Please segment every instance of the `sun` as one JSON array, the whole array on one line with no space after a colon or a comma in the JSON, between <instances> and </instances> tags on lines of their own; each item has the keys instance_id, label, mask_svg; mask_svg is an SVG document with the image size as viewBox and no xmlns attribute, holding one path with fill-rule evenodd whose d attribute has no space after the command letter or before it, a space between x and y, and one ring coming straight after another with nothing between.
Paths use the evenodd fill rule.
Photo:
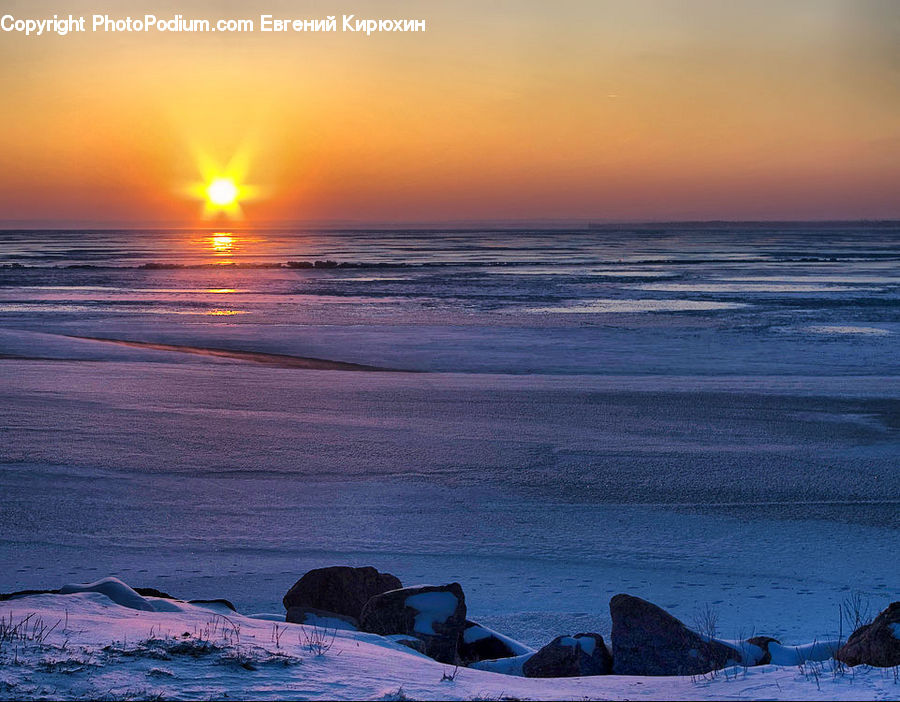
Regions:
<instances>
[{"instance_id":1,"label":"sun","mask_svg":"<svg viewBox=\"0 0 900 702\"><path fill-rule=\"evenodd\" d=\"M203 203L202 216L204 220L242 220L244 216L243 206L259 201L265 190L257 185L247 184L250 162L249 152L244 148L239 150L226 162L216 161L199 149L195 149L199 179L185 184L180 188L180 193Z\"/></svg>"},{"instance_id":2,"label":"sun","mask_svg":"<svg viewBox=\"0 0 900 702\"><path fill-rule=\"evenodd\" d=\"M206 186L206 196L211 204L220 207L226 207L236 203L239 193L239 189L232 179L219 177L213 180Z\"/></svg>"}]
</instances>

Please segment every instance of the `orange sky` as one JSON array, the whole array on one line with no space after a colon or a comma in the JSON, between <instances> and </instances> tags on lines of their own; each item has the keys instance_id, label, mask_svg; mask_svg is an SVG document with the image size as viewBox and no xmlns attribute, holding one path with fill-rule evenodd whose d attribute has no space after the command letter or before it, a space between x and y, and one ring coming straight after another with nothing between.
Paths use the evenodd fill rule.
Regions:
<instances>
[{"instance_id":1,"label":"orange sky","mask_svg":"<svg viewBox=\"0 0 900 702\"><path fill-rule=\"evenodd\" d=\"M198 152L224 165L237 151L247 155L247 181L260 187L264 197L244 205L244 226L315 222L403 223L502 220L580 220L900 218L900 3L889 0L696 1L470 2L204 2L156 3L118 2L115 15L178 12L195 17L253 17L261 11L301 18L355 12L358 17L423 17L429 30L425 34L385 35L96 34L35 37L0 32L0 220L6 226L196 226L203 206L185 195L186 186L199 179ZM56 2L14 2L3 11L23 18L63 12L89 15L101 7L77 0L64 8Z\"/></svg>"}]
</instances>

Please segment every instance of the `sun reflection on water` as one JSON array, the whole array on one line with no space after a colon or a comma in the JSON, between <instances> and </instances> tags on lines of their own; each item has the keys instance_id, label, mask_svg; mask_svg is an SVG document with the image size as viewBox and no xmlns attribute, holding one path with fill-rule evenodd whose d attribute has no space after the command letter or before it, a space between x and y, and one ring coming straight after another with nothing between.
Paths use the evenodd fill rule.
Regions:
<instances>
[{"instance_id":1,"label":"sun reflection on water","mask_svg":"<svg viewBox=\"0 0 900 702\"><path fill-rule=\"evenodd\" d=\"M273 253L273 243L270 238L255 232L201 230L194 233L185 241L182 262L189 266L196 265L239 265L248 267L277 265L280 261L287 260L290 254ZM230 281L223 280L221 286L223 290L230 285ZM282 247L284 242L279 242Z\"/></svg>"},{"instance_id":2,"label":"sun reflection on water","mask_svg":"<svg viewBox=\"0 0 900 702\"><path fill-rule=\"evenodd\" d=\"M235 236L231 233L226 233L218 232L213 234L208 238L208 242L215 255L223 256L232 254L235 247Z\"/></svg>"},{"instance_id":3,"label":"sun reflection on water","mask_svg":"<svg viewBox=\"0 0 900 702\"><path fill-rule=\"evenodd\" d=\"M202 314L209 316L230 316L242 314L247 313L243 310L227 309L213 309L205 312Z\"/></svg>"}]
</instances>

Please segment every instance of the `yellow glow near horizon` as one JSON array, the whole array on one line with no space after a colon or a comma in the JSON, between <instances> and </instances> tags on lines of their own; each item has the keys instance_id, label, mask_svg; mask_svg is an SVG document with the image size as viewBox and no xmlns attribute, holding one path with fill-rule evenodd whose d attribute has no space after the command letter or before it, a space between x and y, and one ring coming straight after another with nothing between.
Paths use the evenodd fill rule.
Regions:
<instances>
[{"instance_id":1,"label":"yellow glow near horizon","mask_svg":"<svg viewBox=\"0 0 900 702\"><path fill-rule=\"evenodd\" d=\"M221 207L225 207L231 205L237 201L239 194L239 190L231 178L216 178L206 187L206 196L212 204Z\"/></svg>"}]
</instances>

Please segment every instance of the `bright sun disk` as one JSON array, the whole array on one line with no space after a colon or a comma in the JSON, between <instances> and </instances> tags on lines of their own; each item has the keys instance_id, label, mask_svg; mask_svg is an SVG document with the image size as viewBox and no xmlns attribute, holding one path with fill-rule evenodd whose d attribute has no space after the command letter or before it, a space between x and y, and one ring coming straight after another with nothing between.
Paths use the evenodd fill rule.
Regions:
<instances>
[{"instance_id":1,"label":"bright sun disk","mask_svg":"<svg viewBox=\"0 0 900 702\"><path fill-rule=\"evenodd\" d=\"M206 195L211 203L218 206L227 206L232 204L236 201L238 194L238 189L234 182L229 178L217 178L210 183L206 189Z\"/></svg>"}]
</instances>

